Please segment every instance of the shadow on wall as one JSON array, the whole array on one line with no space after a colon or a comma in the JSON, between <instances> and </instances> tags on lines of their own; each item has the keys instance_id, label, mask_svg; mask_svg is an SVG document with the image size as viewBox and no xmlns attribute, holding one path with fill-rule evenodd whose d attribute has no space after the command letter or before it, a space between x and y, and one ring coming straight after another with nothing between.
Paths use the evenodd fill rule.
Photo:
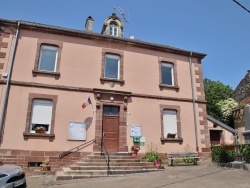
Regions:
<instances>
[{"instance_id":1,"label":"shadow on wall","mask_svg":"<svg viewBox=\"0 0 250 188\"><path fill-rule=\"evenodd\" d=\"M93 119L93 117L87 117L84 121L84 122L87 126L86 125L86 130L88 130L88 129L92 123Z\"/></svg>"}]
</instances>

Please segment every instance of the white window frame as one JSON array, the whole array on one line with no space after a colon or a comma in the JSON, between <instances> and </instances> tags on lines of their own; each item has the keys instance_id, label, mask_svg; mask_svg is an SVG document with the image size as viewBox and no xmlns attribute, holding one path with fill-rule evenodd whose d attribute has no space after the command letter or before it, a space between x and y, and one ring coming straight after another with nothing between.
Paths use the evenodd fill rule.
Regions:
<instances>
[{"instance_id":1,"label":"white window frame","mask_svg":"<svg viewBox=\"0 0 250 188\"><path fill-rule=\"evenodd\" d=\"M162 113L163 119L163 137L166 138L167 138L167 134L169 133L176 134L176 135L175 139L178 135L177 122L177 111L175 110L163 110L163 115Z\"/></svg>"},{"instance_id":2,"label":"white window frame","mask_svg":"<svg viewBox=\"0 0 250 188\"><path fill-rule=\"evenodd\" d=\"M106 54L105 57L104 73L104 78L115 79L120 79L120 56L108 54ZM106 60L107 58L112 59L113 59L117 60L118 68L117 78L111 78L106 76Z\"/></svg>"},{"instance_id":3,"label":"white window frame","mask_svg":"<svg viewBox=\"0 0 250 188\"><path fill-rule=\"evenodd\" d=\"M118 26L116 24L112 23L111 22L109 29L110 27L110 35L117 37L118 37ZM115 35L115 31L116 29L116 33Z\"/></svg>"},{"instance_id":4,"label":"white window frame","mask_svg":"<svg viewBox=\"0 0 250 188\"><path fill-rule=\"evenodd\" d=\"M171 68L171 76L172 82L171 86L174 86L174 68L173 64L169 63L166 63L162 62L161 64L161 68L162 69L162 66L164 67ZM162 70L161 69L161 77L161 81L163 85L170 85L168 84L163 83L163 79L162 81L163 75L162 74Z\"/></svg>"},{"instance_id":5,"label":"white window frame","mask_svg":"<svg viewBox=\"0 0 250 188\"><path fill-rule=\"evenodd\" d=\"M38 70L42 71L55 72L56 72L57 63L58 53L58 49L59 51L58 47L46 45L41 45L40 52L40 54L38 66ZM47 50L51 51L56 52L55 60L54 65L54 69L53 71L47 70L42 70L40 69L42 54L43 56L43 50Z\"/></svg>"},{"instance_id":6,"label":"white window frame","mask_svg":"<svg viewBox=\"0 0 250 188\"><path fill-rule=\"evenodd\" d=\"M45 114L46 119L47 117L47 121L46 125L48 125L48 131L45 131L45 133L49 134L51 129L51 125L53 109L53 101L49 100L35 99L32 102L32 109L30 125L30 131L31 133L35 133L35 130L32 130L33 124L43 124L43 122L39 122L41 120L36 120L39 119L39 114L37 114L43 112L43 116ZM38 108L34 108L35 105L39 105L40 103L41 107L43 105L47 105L47 107L38 109L39 107ZM36 117L34 118L34 116L38 116ZM38 121L37 122L33 122L36 121ZM35 120L33 119L37 119Z\"/></svg>"}]
</instances>

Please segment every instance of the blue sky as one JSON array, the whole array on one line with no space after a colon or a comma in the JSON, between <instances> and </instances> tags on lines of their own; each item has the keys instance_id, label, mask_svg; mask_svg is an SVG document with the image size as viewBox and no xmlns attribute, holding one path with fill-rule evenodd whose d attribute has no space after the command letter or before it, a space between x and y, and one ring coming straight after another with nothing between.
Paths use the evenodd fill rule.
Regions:
<instances>
[{"instance_id":1,"label":"blue sky","mask_svg":"<svg viewBox=\"0 0 250 188\"><path fill-rule=\"evenodd\" d=\"M146 0L69 0L45 0L41 1L29 0L14 0L8 1L4 0L0 0L0 18L24 20L76 29L84 29L85 20L89 16L94 17L94 32L100 32L105 19L113 13L113 7L121 7L126 14L129 24L125 24L125 28L124 33L126 38L132 35L137 39L145 41L169 45L176 47L208 54L202 61L203 69L203 76L212 80L217 81L218 80L225 84L235 88L250 68L250 14L244 10L231 0ZM250 10L250 0L238 0L242 4ZM117 11L117 15L121 17L121 14Z\"/></svg>"}]
</instances>

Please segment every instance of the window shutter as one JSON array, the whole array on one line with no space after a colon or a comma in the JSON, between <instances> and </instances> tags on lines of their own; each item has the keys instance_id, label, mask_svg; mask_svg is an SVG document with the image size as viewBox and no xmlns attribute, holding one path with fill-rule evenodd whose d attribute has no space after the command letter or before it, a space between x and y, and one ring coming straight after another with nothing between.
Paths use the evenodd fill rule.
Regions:
<instances>
[{"instance_id":1,"label":"window shutter","mask_svg":"<svg viewBox=\"0 0 250 188\"><path fill-rule=\"evenodd\" d=\"M31 123L34 124L41 124L50 125L51 123L52 111L53 103L52 101L40 100L34 100L33 103L32 118Z\"/></svg>"},{"instance_id":2,"label":"window shutter","mask_svg":"<svg viewBox=\"0 0 250 188\"><path fill-rule=\"evenodd\" d=\"M167 138L167 134L170 133L176 134L177 132L177 116L176 111L172 110L164 110L163 113L163 124L164 134L164 138Z\"/></svg>"}]
</instances>

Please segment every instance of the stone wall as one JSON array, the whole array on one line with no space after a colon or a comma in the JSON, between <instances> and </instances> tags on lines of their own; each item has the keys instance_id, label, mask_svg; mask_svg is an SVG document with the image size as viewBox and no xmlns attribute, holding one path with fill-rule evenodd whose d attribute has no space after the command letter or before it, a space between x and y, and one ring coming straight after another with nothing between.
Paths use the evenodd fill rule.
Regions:
<instances>
[{"instance_id":1,"label":"stone wall","mask_svg":"<svg viewBox=\"0 0 250 188\"><path fill-rule=\"evenodd\" d=\"M84 153L78 152L72 153L62 158L59 158L59 154L63 152L47 151L16 150L0 149L0 160L5 164L12 164L17 165L23 167L24 170L27 175L30 175L33 171L33 170L38 168L36 167L29 167L28 164L30 162L35 162L39 163L44 161L45 159L49 159L49 165L51 166L51 170L53 171L57 171L62 170L62 166L67 166L74 163L74 162L78 161L82 158L85 157L91 153Z\"/></svg>"}]
</instances>

